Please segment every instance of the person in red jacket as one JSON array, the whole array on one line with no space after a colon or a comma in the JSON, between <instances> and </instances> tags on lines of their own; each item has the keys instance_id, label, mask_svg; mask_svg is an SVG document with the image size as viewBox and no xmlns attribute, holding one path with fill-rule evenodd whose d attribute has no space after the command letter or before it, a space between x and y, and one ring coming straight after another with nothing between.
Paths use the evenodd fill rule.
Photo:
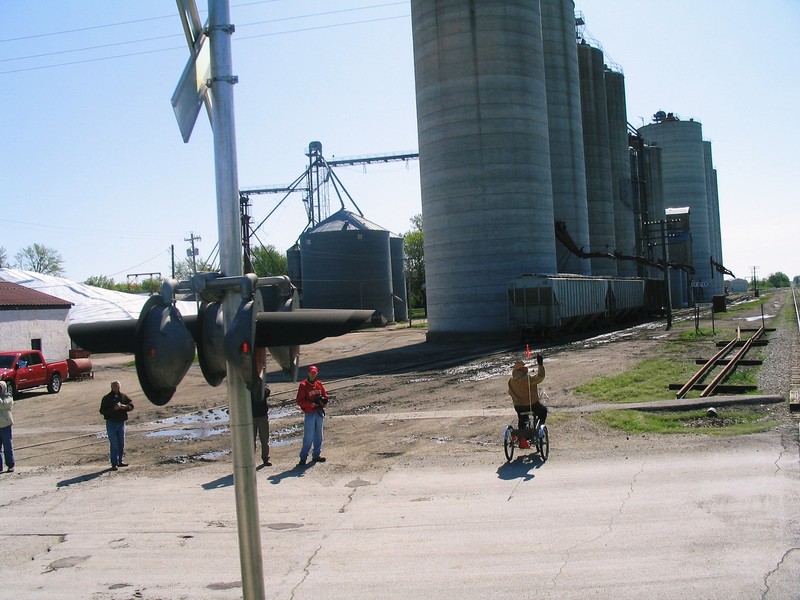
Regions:
<instances>
[{"instance_id":1,"label":"person in red jacket","mask_svg":"<svg viewBox=\"0 0 800 600\"><path fill-rule=\"evenodd\" d=\"M314 462L325 462L325 458L321 454L323 439L323 424L325 411L328 401L328 395L322 382L317 379L319 369L315 366L309 366L307 378L299 384L296 401L305 415L303 440L298 462L299 466L306 465L309 452L313 447L312 458Z\"/></svg>"}]
</instances>

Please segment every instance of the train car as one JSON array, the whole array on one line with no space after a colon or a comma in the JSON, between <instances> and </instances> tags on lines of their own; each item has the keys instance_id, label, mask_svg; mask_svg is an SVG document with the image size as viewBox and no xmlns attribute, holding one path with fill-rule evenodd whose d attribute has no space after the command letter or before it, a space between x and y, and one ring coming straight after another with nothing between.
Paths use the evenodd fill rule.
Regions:
<instances>
[{"instance_id":1,"label":"train car","mask_svg":"<svg viewBox=\"0 0 800 600\"><path fill-rule=\"evenodd\" d=\"M639 278L585 276L562 274L552 275L525 274L510 281L508 286L509 318L511 326L523 339L531 339L536 336L586 329L615 322L619 323L643 317L661 310L663 303L663 281Z\"/></svg>"}]
</instances>

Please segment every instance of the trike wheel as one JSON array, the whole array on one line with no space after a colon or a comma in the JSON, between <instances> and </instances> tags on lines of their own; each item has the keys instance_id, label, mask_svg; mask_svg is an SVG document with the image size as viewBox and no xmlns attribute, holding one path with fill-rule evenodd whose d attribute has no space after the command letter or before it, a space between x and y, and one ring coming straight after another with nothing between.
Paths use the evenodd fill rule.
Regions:
<instances>
[{"instance_id":1,"label":"trike wheel","mask_svg":"<svg viewBox=\"0 0 800 600\"><path fill-rule=\"evenodd\" d=\"M539 453L542 461L546 461L549 456L549 433L548 429L546 425L542 426L543 430L543 434L541 438L537 438L536 446Z\"/></svg>"},{"instance_id":2,"label":"trike wheel","mask_svg":"<svg viewBox=\"0 0 800 600\"><path fill-rule=\"evenodd\" d=\"M513 429L510 425L505 428L503 436L504 453L507 461L512 461L515 449L515 442L513 434L512 436Z\"/></svg>"}]
</instances>

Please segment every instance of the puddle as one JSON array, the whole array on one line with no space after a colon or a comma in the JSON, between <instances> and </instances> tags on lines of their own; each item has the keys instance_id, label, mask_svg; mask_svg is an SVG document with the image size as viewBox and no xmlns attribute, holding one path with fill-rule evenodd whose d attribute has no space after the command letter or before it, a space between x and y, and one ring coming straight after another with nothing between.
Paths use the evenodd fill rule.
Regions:
<instances>
[{"instance_id":1,"label":"puddle","mask_svg":"<svg viewBox=\"0 0 800 600\"><path fill-rule=\"evenodd\" d=\"M229 432L229 427L223 427L211 428L201 427L200 428L184 429L166 429L155 431L145 434L146 438L169 438L169 441L184 441L200 439L217 435Z\"/></svg>"},{"instance_id":2,"label":"puddle","mask_svg":"<svg viewBox=\"0 0 800 600\"><path fill-rule=\"evenodd\" d=\"M227 408L217 408L204 411L200 411L159 420L155 421L156 424L173 425L190 425L198 423L205 423L210 421L225 422L229 422L229 416Z\"/></svg>"},{"instance_id":3,"label":"puddle","mask_svg":"<svg viewBox=\"0 0 800 600\"><path fill-rule=\"evenodd\" d=\"M230 450L223 450L219 451L210 452L205 454L198 455L194 458L197 460L211 462L218 460L230 454Z\"/></svg>"}]
</instances>

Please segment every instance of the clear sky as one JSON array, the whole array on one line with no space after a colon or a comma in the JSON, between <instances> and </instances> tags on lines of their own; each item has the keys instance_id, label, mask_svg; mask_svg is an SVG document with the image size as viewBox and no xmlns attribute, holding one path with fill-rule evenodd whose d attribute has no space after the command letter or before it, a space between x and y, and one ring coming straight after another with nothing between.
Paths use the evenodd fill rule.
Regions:
<instances>
[{"instance_id":1,"label":"clear sky","mask_svg":"<svg viewBox=\"0 0 800 600\"><path fill-rule=\"evenodd\" d=\"M174 1L143 0L109 2L105 0L0 0L0 86L4 130L0 168L0 243L11 260L20 249L35 242L55 249L63 256L66 277L80 281L97 274L121 281L136 273L170 273L171 246L177 260L185 259L189 235L200 236L200 255L209 257L218 241L212 138L208 120L202 111L188 145L183 142L169 101L189 55ZM800 93L795 35L800 28L800 3L796 0L670 0L577 0L576 9L584 13L587 32L625 72L629 123L641 127L659 109L702 122L704 138L710 141L718 174L725 265L741 278L782 271L790 277L800 274L800 253L796 252L800 198L798 190L800 122L794 114ZM410 9L408 0L232 0L234 89L239 188L270 187L291 183L305 169L308 142L320 140L326 159L417 150ZM421 211L418 161L342 168L335 170L365 217L399 235L411 229L410 218ZM307 223L300 193L289 196L259 230L258 241L284 250L293 244ZM272 194L253 197L253 217L260 223L284 197ZM197 0L203 20L207 3ZM330 212L340 207L334 195Z\"/></svg>"}]
</instances>

